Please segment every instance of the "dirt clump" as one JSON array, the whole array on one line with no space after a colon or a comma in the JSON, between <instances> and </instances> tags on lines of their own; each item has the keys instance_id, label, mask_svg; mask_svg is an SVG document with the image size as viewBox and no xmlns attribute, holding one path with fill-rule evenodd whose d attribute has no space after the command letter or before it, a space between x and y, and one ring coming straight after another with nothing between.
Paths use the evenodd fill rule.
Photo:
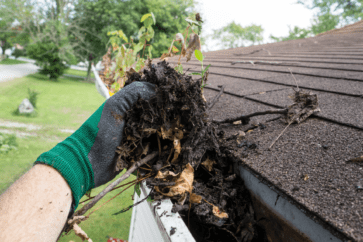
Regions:
<instances>
[{"instance_id":1,"label":"dirt clump","mask_svg":"<svg viewBox=\"0 0 363 242\"><path fill-rule=\"evenodd\" d=\"M254 218L254 213L251 203L250 196L241 179L234 172L232 161L229 157L231 151L226 143L222 132L217 133L218 125L210 121L206 113L207 105L202 95L201 84L201 79L194 80L188 75L178 73L164 61L153 65L150 60L143 73L131 73L125 85L138 81L149 82L156 85L156 95L149 100L140 99L126 115L125 125L122 144L117 148L118 158L115 170L127 169L134 163L154 151L158 151L159 156L138 169L138 177L147 179L147 185L154 187L151 197L156 200L170 198L174 203L173 212L179 212L197 241L261 241L264 235Z\"/></svg>"}]
</instances>

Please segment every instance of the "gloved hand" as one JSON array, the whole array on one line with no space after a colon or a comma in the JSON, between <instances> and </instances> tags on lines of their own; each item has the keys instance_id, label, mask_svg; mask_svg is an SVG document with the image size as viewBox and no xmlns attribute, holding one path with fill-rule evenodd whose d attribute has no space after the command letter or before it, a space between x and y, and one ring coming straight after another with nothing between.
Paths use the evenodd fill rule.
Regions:
<instances>
[{"instance_id":1,"label":"gloved hand","mask_svg":"<svg viewBox=\"0 0 363 242\"><path fill-rule=\"evenodd\" d=\"M104 184L113 179L117 174L114 169L116 162L116 147L120 145L121 140L125 123L124 116L127 111L132 108L133 104L140 98L147 100L155 94L155 88L153 84L144 82L134 82L125 87L107 100L99 108L78 130L62 142L58 144L51 150L40 155L34 164L47 164L58 170L67 181L72 191L73 197L73 206L71 213L78 207L79 199L89 190Z\"/></svg>"}]
</instances>

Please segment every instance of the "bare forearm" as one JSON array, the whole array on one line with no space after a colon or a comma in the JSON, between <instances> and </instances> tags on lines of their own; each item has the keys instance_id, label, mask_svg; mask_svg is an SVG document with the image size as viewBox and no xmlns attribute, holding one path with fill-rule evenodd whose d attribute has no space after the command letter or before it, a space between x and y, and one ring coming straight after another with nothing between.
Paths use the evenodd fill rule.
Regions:
<instances>
[{"instance_id":1,"label":"bare forearm","mask_svg":"<svg viewBox=\"0 0 363 242\"><path fill-rule=\"evenodd\" d=\"M36 165L20 178L5 192L0 197L0 241L56 241L67 219L72 201L72 195L71 190L67 183L57 170L49 166L39 164Z\"/></svg>"}]
</instances>

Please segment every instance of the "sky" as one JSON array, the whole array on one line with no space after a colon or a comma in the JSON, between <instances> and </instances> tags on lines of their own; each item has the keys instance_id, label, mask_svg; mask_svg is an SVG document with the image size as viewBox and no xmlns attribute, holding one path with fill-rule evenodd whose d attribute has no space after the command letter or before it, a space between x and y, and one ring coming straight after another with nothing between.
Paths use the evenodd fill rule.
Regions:
<instances>
[{"instance_id":1,"label":"sky","mask_svg":"<svg viewBox=\"0 0 363 242\"><path fill-rule=\"evenodd\" d=\"M252 24L261 25L264 30L264 43L273 42L268 38L271 34L278 37L287 36L289 31L288 25L292 27L297 26L301 28L306 28L310 26L314 11L307 8L300 4L296 4L297 0L215 0L198 0L197 10L199 10L204 23L202 32L202 36L212 34L214 29L218 29L234 21L244 27ZM208 39L206 44L209 51L215 50L218 48L215 41Z\"/></svg>"}]
</instances>

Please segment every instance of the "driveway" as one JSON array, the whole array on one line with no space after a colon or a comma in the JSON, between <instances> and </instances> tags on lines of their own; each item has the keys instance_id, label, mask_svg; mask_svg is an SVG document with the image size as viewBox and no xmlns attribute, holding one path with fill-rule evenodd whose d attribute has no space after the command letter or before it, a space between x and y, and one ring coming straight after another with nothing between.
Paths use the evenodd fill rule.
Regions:
<instances>
[{"instance_id":1,"label":"driveway","mask_svg":"<svg viewBox=\"0 0 363 242\"><path fill-rule=\"evenodd\" d=\"M39 67L35 65L35 61L27 58L19 57L18 60L29 62L28 63L12 65L0 65L0 82L2 82L9 81L13 79L22 77L31 74L35 73L38 71ZM70 67L71 69L87 71L87 69L88 68L75 65L71 65ZM101 62L97 63L98 68L100 68L100 63ZM10 57L8 58L14 59L14 57Z\"/></svg>"},{"instance_id":2,"label":"driveway","mask_svg":"<svg viewBox=\"0 0 363 242\"><path fill-rule=\"evenodd\" d=\"M35 73L38 71L39 67L38 67L32 63L23 63L25 64L9 65L0 65L0 82L3 82L11 80L15 78L23 77L24 76Z\"/></svg>"}]
</instances>

